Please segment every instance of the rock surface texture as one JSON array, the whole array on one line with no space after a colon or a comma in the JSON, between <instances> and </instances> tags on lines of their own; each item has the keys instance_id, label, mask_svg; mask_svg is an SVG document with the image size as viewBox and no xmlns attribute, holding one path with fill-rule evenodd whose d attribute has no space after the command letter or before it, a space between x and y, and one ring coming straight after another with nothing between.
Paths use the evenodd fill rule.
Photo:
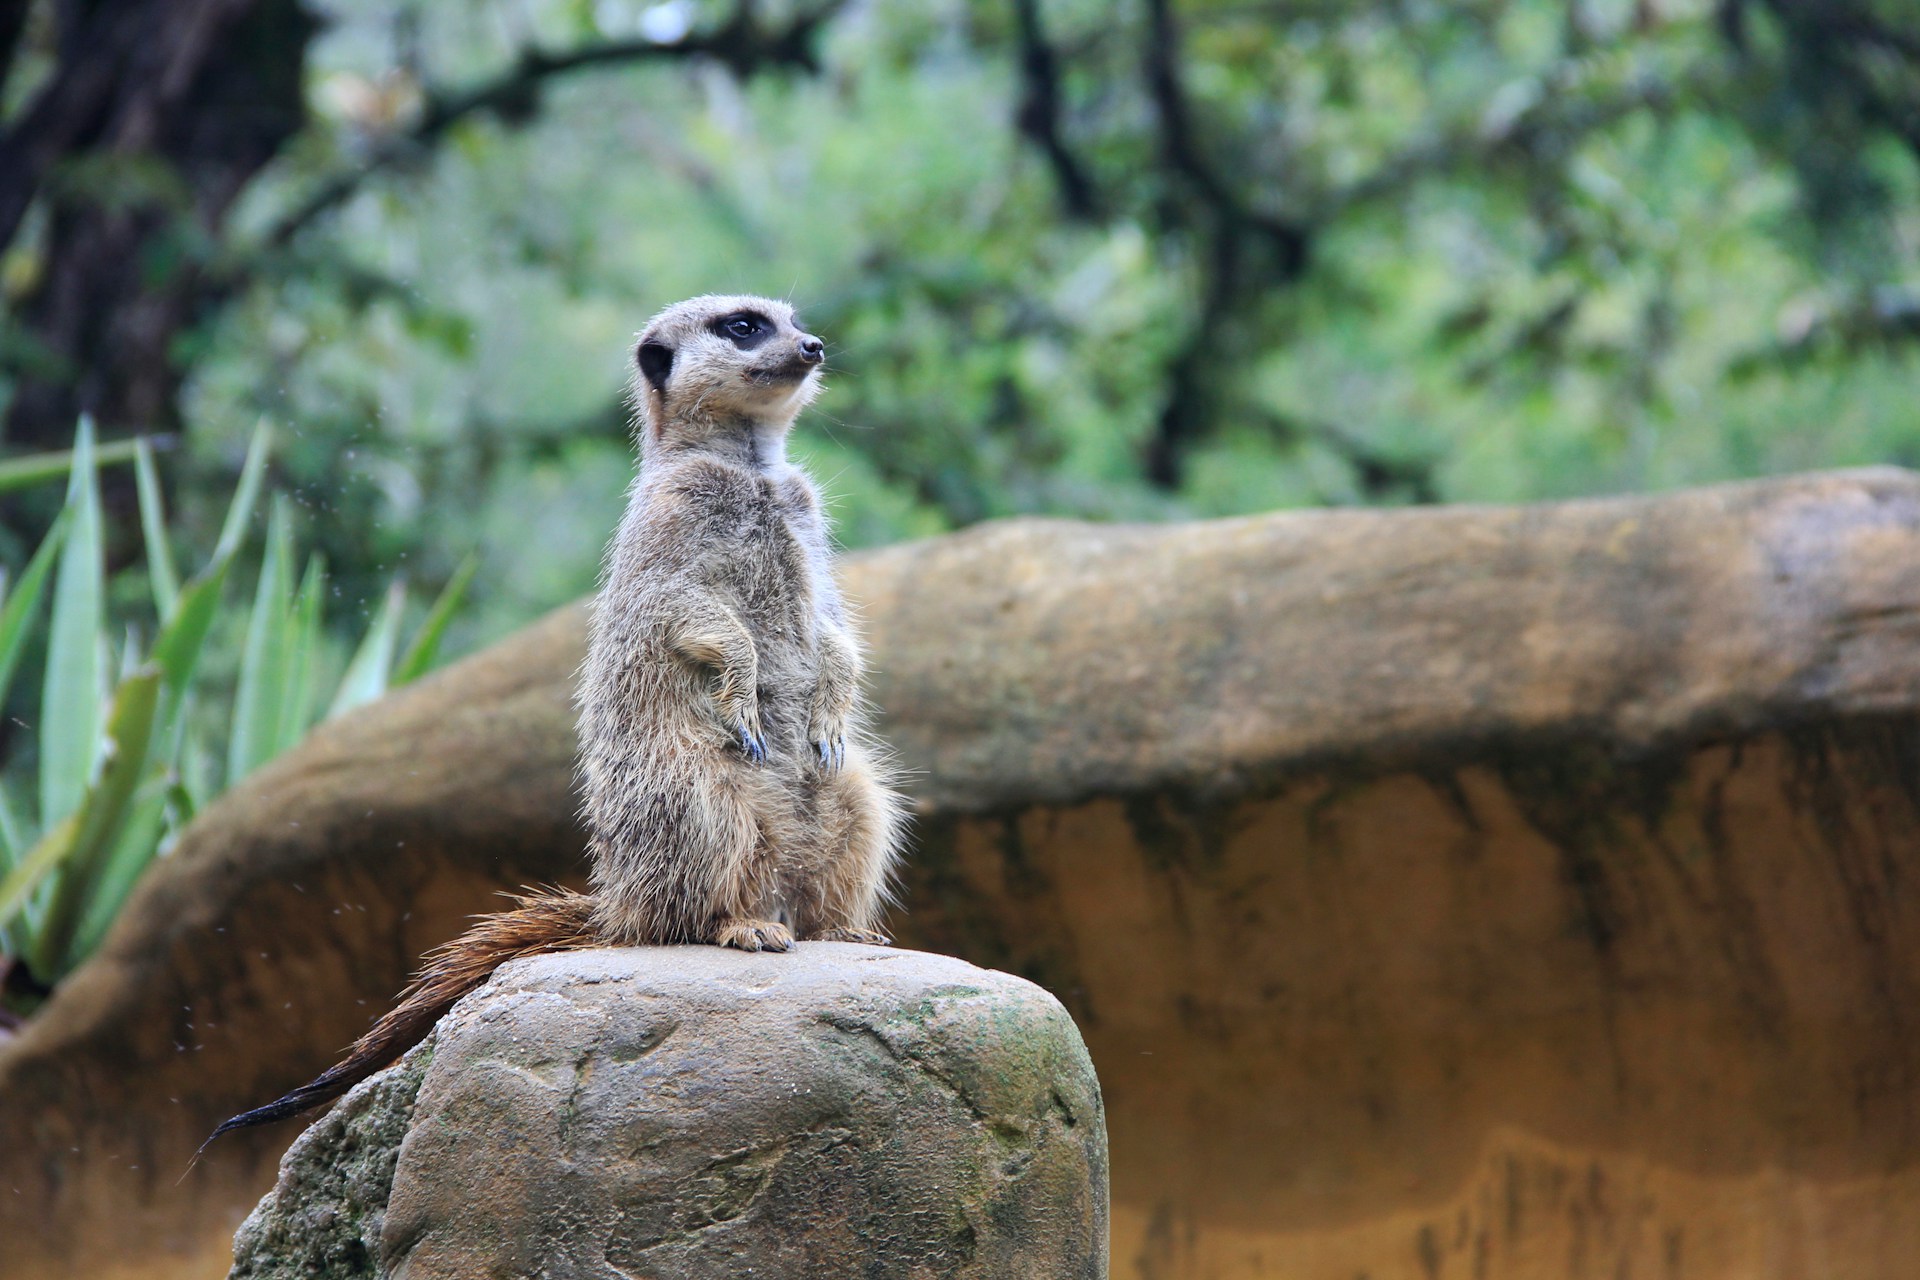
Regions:
<instances>
[{"instance_id":1,"label":"rock surface texture","mask_svg":"<svg viewBox=\"0 0 1920 1280\"><path fill-rule=\"evenodd\" d=\"M540 957L511 964L455 1009L402 1064L361 1086L289 1151L278 1183L237 1234L232 1280L394 1276L425 1280L862 1276L878 1280L1090 1280L1107 1275L1106 1140L1095 1074L1069 1015L1032 983L937 955L809 942L790 955L751 955L705 947L616 949Z\"/></svg>"},{"instance_id":2,"label":"rock surface texture","mask_svg":"<svg viewBox=\"0 0 1920 1280\"><path fill-rule=\"evenodd\" d=\"M1920 1274L1920 711L1920 477L1878 469L1548 507L1297 513L1165 528L1020 521L849 559L844 581L867 621L884 732L900 751L920 810L897 929L903 943L1034 978L1066 1003L1100 1071L1113 1149L1113 1274L1130 1279L1901 1280ZM218 1277L236 1224L270 1184L287 1129L232 1134L177 1188L187 1155L217 1120L312 1076L389 1001L417 957L510 886L579 875L568 685L582 651L582 614L570 609L396 697L330 726L211 808L135 898L105 947L0 1059L0 1274Z\"/></svg>"}]
</instances>

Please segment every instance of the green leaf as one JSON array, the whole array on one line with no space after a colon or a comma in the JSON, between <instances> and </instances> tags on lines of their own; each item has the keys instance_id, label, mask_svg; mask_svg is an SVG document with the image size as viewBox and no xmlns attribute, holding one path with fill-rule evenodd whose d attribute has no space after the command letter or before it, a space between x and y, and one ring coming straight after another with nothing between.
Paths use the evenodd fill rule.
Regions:
<instances>
[{"instance_id":1,"label":"green leaf","mask_svg":"<svg viewBox=\"0 0 1920 1280\"><path fill-rule=\"evenodd\" d=\"M52 480L70 476L78 449L27 455L0 461L0 493L16 491ZM134 460L137 454L137 441L117 441L96 447L92 462L97 466L118 464Z\"/></svg>"},{"instance_id":2,"label":"green leaf","mask_svg":"<svg viewBox=\"0 0 1920 1280\"><path fill-rule=\"evenodd\" d=\"M395 667L391 683L396 686L408 683L425 674L434 665L441 642L478 568L478 558L469 554L457 569L433 604L425 621Z\"/></svg>"},{"instance_id":3,"label":"green leaf","mask_svg":"<svg viewBox=\"0 0 1920 1280\"><path fill-rule=\"evenodd\" d=\"M141 641L138 629L130 625L125 630L118 667L115 676L116 683L129 677L146 662L146 656L142 651Z\"/></svg>"},{"instance_id":4,"label":"green leaf","mask_svg":"<svg viewBox=\"0 0 1920 1280\"><path fill-rule=\"evenodd\" d=\"M79 813L69 815L47 832L0 882L0 920L9 923L24 909L32 893L49 874L70 856L80 825Z\"/></svg>"},{"instance_id":5,"label":"green leaf","mask_svg":"<svg viewBox=\"0 0 1920 1280\"><path fill-rule=\"evenodd\" d=\"M291 615L290 563L292 556L288 505L283 498L276 500L270 517L267 544L245 637L229 737L226 784L230 788L276 753L285 693Z\"/></svg>"},{"instance_id":6,"label":"green leaf","mask_svg":"<svg viewBox=\"0 0 1920 1280\"><path fill-rule=\"evenodd\" d=\"M135 439L135 469L142 526L150 581L158 617L164 621L171 617L180 590L179 579L167 538L162 494L150 441L145 436Z\"/></svg>"},{"instance_id":7,"label":"green leaf","mask_svg":"<svg viewBox=\"0 0 1920 1280\"><path fill-rule=\"evenodd\" d=\"M17 865L26 845L25 829L17 815L4 777L0 777L0 881L4 881ZM0 957L20 954L24 951L27 938L26 921L15 927L7 916L0 916Z\"/></svg>"},{"instance_id":8,"label":"green leaf","mask_svg":"<svg viewBox=\"0 0 1920 1280\"><path fill-rule=\"evenodd\" d=\"M311 556L295 599L290 629L290 645L277 741L279 750L283 751L295 745L311 726L317 697L316 657L321 641L321 615L326 579L323 557L316 554Z\"/></svg>"},{"instance_id":9,"label":"green leaf","mask_svg":"<svg viewBox=\"0 0 1920 1280\"><path fill-rule=\"evenodd\" d=\"M0 873L11 870L17 863L26 845L26 828L20 818L4 778L0 778Z\"/></svg>"},{"instance_id":10,"label":"green leaf","mask_svg":"<svg viewBox=\"0 0 1920 1280\"><path fill-rule=\"evenodd\" d=\"M0 605L0 704L4 704L10 689L12 679L58 552L64 541L70 523L64 511L57 519L29 561L18 582Z\"/></svg>"},{"instance_id":11,"label":"green leaf","mask_svg":"<svg viewBox=\"0 0 1920 1280\"><path fill-rule=\"evenodd\" d=\"M380 697L387 690L401 613L405 600L404 577L397 576L390 584L384 600L351 660L327 714L331 718Z\"/></svg>"},{"instance_id":12,"label":"green leaf","mask_svg":"<svg viewBox=\"0 0 1920 1280\"><path fill-rule=\"evenodd\" d=\"M184 755L189 748L192 683L204 645L220 603L224 582L233 560L221 556L186 584L174 613L156 637L152 658L162 671L164 687L156 731L156 749L168 769L180 772Z\"/></svg>"},{"instance_id":13,"label":"green leaf","mask_svg":"<svg viewBox=\"0 0 1920 1280\"><path fill-rule=\"evenodd\" d=\"M152 657L162 667L169 688L175 697L183 695L189 687L212 623L217 614L225 579L232 560L223 556L216 559L186 584L179 594L174 611L156 638Z\"/></svg>"},{"instance_id":14,"label":"green leaf","mask_svg":"<svg viewBox=\"0 0 1920 1280\"><path fill-rule=\"evenodd\" d=\"M230 504L214 553L216 558L231 557L243 541L263 484L271 441L271 431L264 419L256 426L235 492Z\"/></svg>"},{"instance_id":15,"label":"green leaf","mask_svg":"<svg viewBox=\"0 0 1920 1280\"><path fill-rule=\"evenodd\" d=\"M217 758L214 749L205 742L201 730L184 717L182 738L174 762L179 781L174 794L174 808L178 826L183 826L219 793L214 776Z\"/></svg>"},{"instance_id":16,"label":"green leaf","mask_svg":"<svg viewBox=\"0 0 1920 1280\"><path fill-rule=\"evenodd\" d=\"M65 510L72 526L61 552L54 588L51 624L40 714L40 821L53 824L77 808L93 774L100 725L102 680L101 639L104 614L103 534L97 476L93 462L93 428L90 419L80 420Z\"/></svg>"},{"instance_id":17,"label":"green leaf","mask_svg":"<svg viewBox=\"0 0 1920 1280\"><path fill-rule=\"evenodd\" d=\"M88 900L70 954L73 964L94 952L140 877L157 855L169 796L169 780L164 773L150 776L137 790L120 832L107 856Z\"/></svg>"},{"instance_id":18,"label":"green leaf","mask_svg":"<svg viewBox=\"0 0 1920 1280\"><path fill-rule=\"evenodd\" d=\"M160 669L150 664L118 686L109 720L104 764L100 776L72 816L71 827L64 823L53 833L70 832L70 838L52 865L60 867L54 890L33 946L35 972L57 979L79 958L74 949L75 936L89 904L100 888L108 857L124 830L130 802L146 766L162 681Z\"/></svg>"}]
</instances>

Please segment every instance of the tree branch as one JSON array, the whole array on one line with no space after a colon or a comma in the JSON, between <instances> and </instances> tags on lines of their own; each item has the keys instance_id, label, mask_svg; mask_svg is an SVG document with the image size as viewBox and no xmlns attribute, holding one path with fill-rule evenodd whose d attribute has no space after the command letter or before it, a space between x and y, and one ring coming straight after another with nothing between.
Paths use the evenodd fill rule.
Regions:
<instances>
[{"instance_id":1,"label":"tree branch","mask_svg":"<svg viewBox=\"0 0 1920 1280\"><path fill-rule=\"evenodd\" d=\"M1093 183L1077 157L1067 147L1062 134L1059 66L1055 50L1047 40L1037 0L1015 0L1023 92L1016 116L1017 127L1040 149L1054 173L1068 217L1087 222L1098 217L1098 204Z\"/></svg>"},{"instance_id":2,"label":"tree branch","mask_svg":"<svg viewBox=\"0 0 1920 1280\"><path fill-rule=\"evenodd\" d=\"M1833 100L1845 99L1861 121L1894 134L1920 160L1920 99L1897 96L1874 71L1874 55L1896 60L1910 76L1920 76L1920 29L1901 28L1885 22L1861 5L1840 0L1726 0L1726 6L1738 12L1742 5L1769 10L1783 30L1789 65L1798 64L1804 78L1819 84ZM1729 29L1739 35L1744 23L1736 20ZM1736 50L1748 52L1744 39L1736 39Z\"/></svg>"},{"instance_id":3,"label":"tree branch","mask_svg":"<svg viewBox=\"0 0 1920 1280\"><path fill-rule=\"evenodd\" d=\"M1920 292L1889 286L1824 305L1799 307L1784 318L1779 339L1742 353L1727 364L1726 375L1737 380L1748 380L1766 372L1803 367L1826 358L1872 352L1891 355L1920 342Z\"/></svg>"},{"instance_id":4,"label":"tree branch","mask_svg":"<svg viewBox=\"0 0 1920 1280\"><path fill-rule=\"evenodd\" d=\"M831 1L798 16L781 29L763 30L753 18L751 5L742 3L726 25L667 44L641 39L611 41L551 54L537 49L524 50L512 68L493 79L467 89L430 93L417 123L383 142L362 164L329 178L268 229L261 243L270 250L284 248L312 222L349 199L373 175L399 166L431 147L458 122L485 112L518 124L535 114L546 81L577 70L650 61L681 62L710 57L742 77L767 68L818 71L812 45L817 30L840 8L842 0Z\"/></svg>"},{"instance_id":5,"label":"tree branch","mask_svg":"<svg viewBox=\"0 0 1920 1280\"><path fill-rule=\"evenodd\" d=\"M110 0L90 7L53 76L0 138L0 248L11 242L21 220L55 163L77 151L96 147L134 153L146 151L179 98L191 90L195 73L212 49L248 14L253 0L184 0L163 11L148 0Z\"/></svg>"},{"instance_id":6,"label":"tree branch","mask_svg":"<svg viewBox=\"0 0 1920 1280\"><path fill-rule=\"evenodd\" d=\"M1202 241L1203 277L1199 310L1190 333L1167 367L1167 390L1155 429L1145 446L1142 465L1148 481L1161 489L1175 490L1183 478L1186 455L1217 421L1223 370L1234 360L1228 321L1258 286L1297 281L1307 270L1310 239L1307 227L1254 209L1217 172L1198 144L1178 61L1178 36L1168 0L1149 0L1142 71L1158 118L1160 147L1165 163L1203 207L1197 235ZM1249 249L1263 244L1271 255L1268 263L1253 261Z\"/></svg>"},{"instance_id":7,"label":"tree branch","mask_svg":"<svg viewBox=\"0 0 1920 1280\"><path fill-rule=\"evenodd\" d=\"M1310 238L1305 228L1290 221L1254 210L1222 180L1202 153L1193 133L1190 107L1178 67L1179 40L1168 0L1148 0L1148 28L1145 46L1145 70L1148 90L1157 110L1162 153L1167 163L1220 218L1229 233L1251 230L1270 243L1275 253L1280 273L1285 279L1295 278L1305 270Z\"/></svg>"},{"instance_id":8,"label":"tree branch","mask_svg":"<svg viewBox=\"0 0 1920 1280\"><path fill-rule=\"evenodd\" d=\"M1442 501L1436 472L1441 459L1436 456L1398 456L1384 452L1330 423L1304 420L1272 413L1260 415L1278 443L1296 445L1316 443L1335 455L1352 470L1357 487L1368 502L1380 502L1402 497L1413 504L1428 505ZM1323 500L1332 500L1323 491Z\"/></svg>"}]
</instances>

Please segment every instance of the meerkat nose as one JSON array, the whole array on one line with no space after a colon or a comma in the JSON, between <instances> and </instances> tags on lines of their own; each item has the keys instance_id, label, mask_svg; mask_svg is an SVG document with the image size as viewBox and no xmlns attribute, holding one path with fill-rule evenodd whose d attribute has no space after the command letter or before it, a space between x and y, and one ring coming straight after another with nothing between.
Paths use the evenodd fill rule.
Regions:
<instances>
[{"instance_id":1,"label":"meerkat nose","mask_svg":"<svg viewBox=\"0 0 1920 1280\"><path fill-rule=\"evenodd\" d=\"M808 363L820 363L824 358L824 343L816 337L809 335L801 336L798 347L801 358Z\"/></svg>"}]
</instances>

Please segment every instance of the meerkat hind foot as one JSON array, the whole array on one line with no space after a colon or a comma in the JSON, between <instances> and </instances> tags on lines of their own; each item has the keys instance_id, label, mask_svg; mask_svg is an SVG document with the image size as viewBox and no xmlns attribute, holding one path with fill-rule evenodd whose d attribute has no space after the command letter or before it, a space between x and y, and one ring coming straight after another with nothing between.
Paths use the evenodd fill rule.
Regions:
<instances>
[{"instance_id":1,"label":"meerkat hind foot","mask_svg":"<svg viewBox=\"0 0 1920 1280\"><path fill-rule=\"evenodd\" d=\"M745 918L730 918L720 922L715 931L713 940L715 944L739 949L750 952L771 951L787 952L793 949L794 941L791 931L784 925L777 922Z\"/></svg>"},{"instance_id":2,"label":"meerkat hind foot","mask_svg":"<svg viewBox=\"0 0 1920 1280\"><path fill-rule=\"evenodd\" d=\"M879 931L846 927L823 930L810 935L808 940L842 942L876 946L891 946L892 939Z\"/></svg>"}]
</instances>

